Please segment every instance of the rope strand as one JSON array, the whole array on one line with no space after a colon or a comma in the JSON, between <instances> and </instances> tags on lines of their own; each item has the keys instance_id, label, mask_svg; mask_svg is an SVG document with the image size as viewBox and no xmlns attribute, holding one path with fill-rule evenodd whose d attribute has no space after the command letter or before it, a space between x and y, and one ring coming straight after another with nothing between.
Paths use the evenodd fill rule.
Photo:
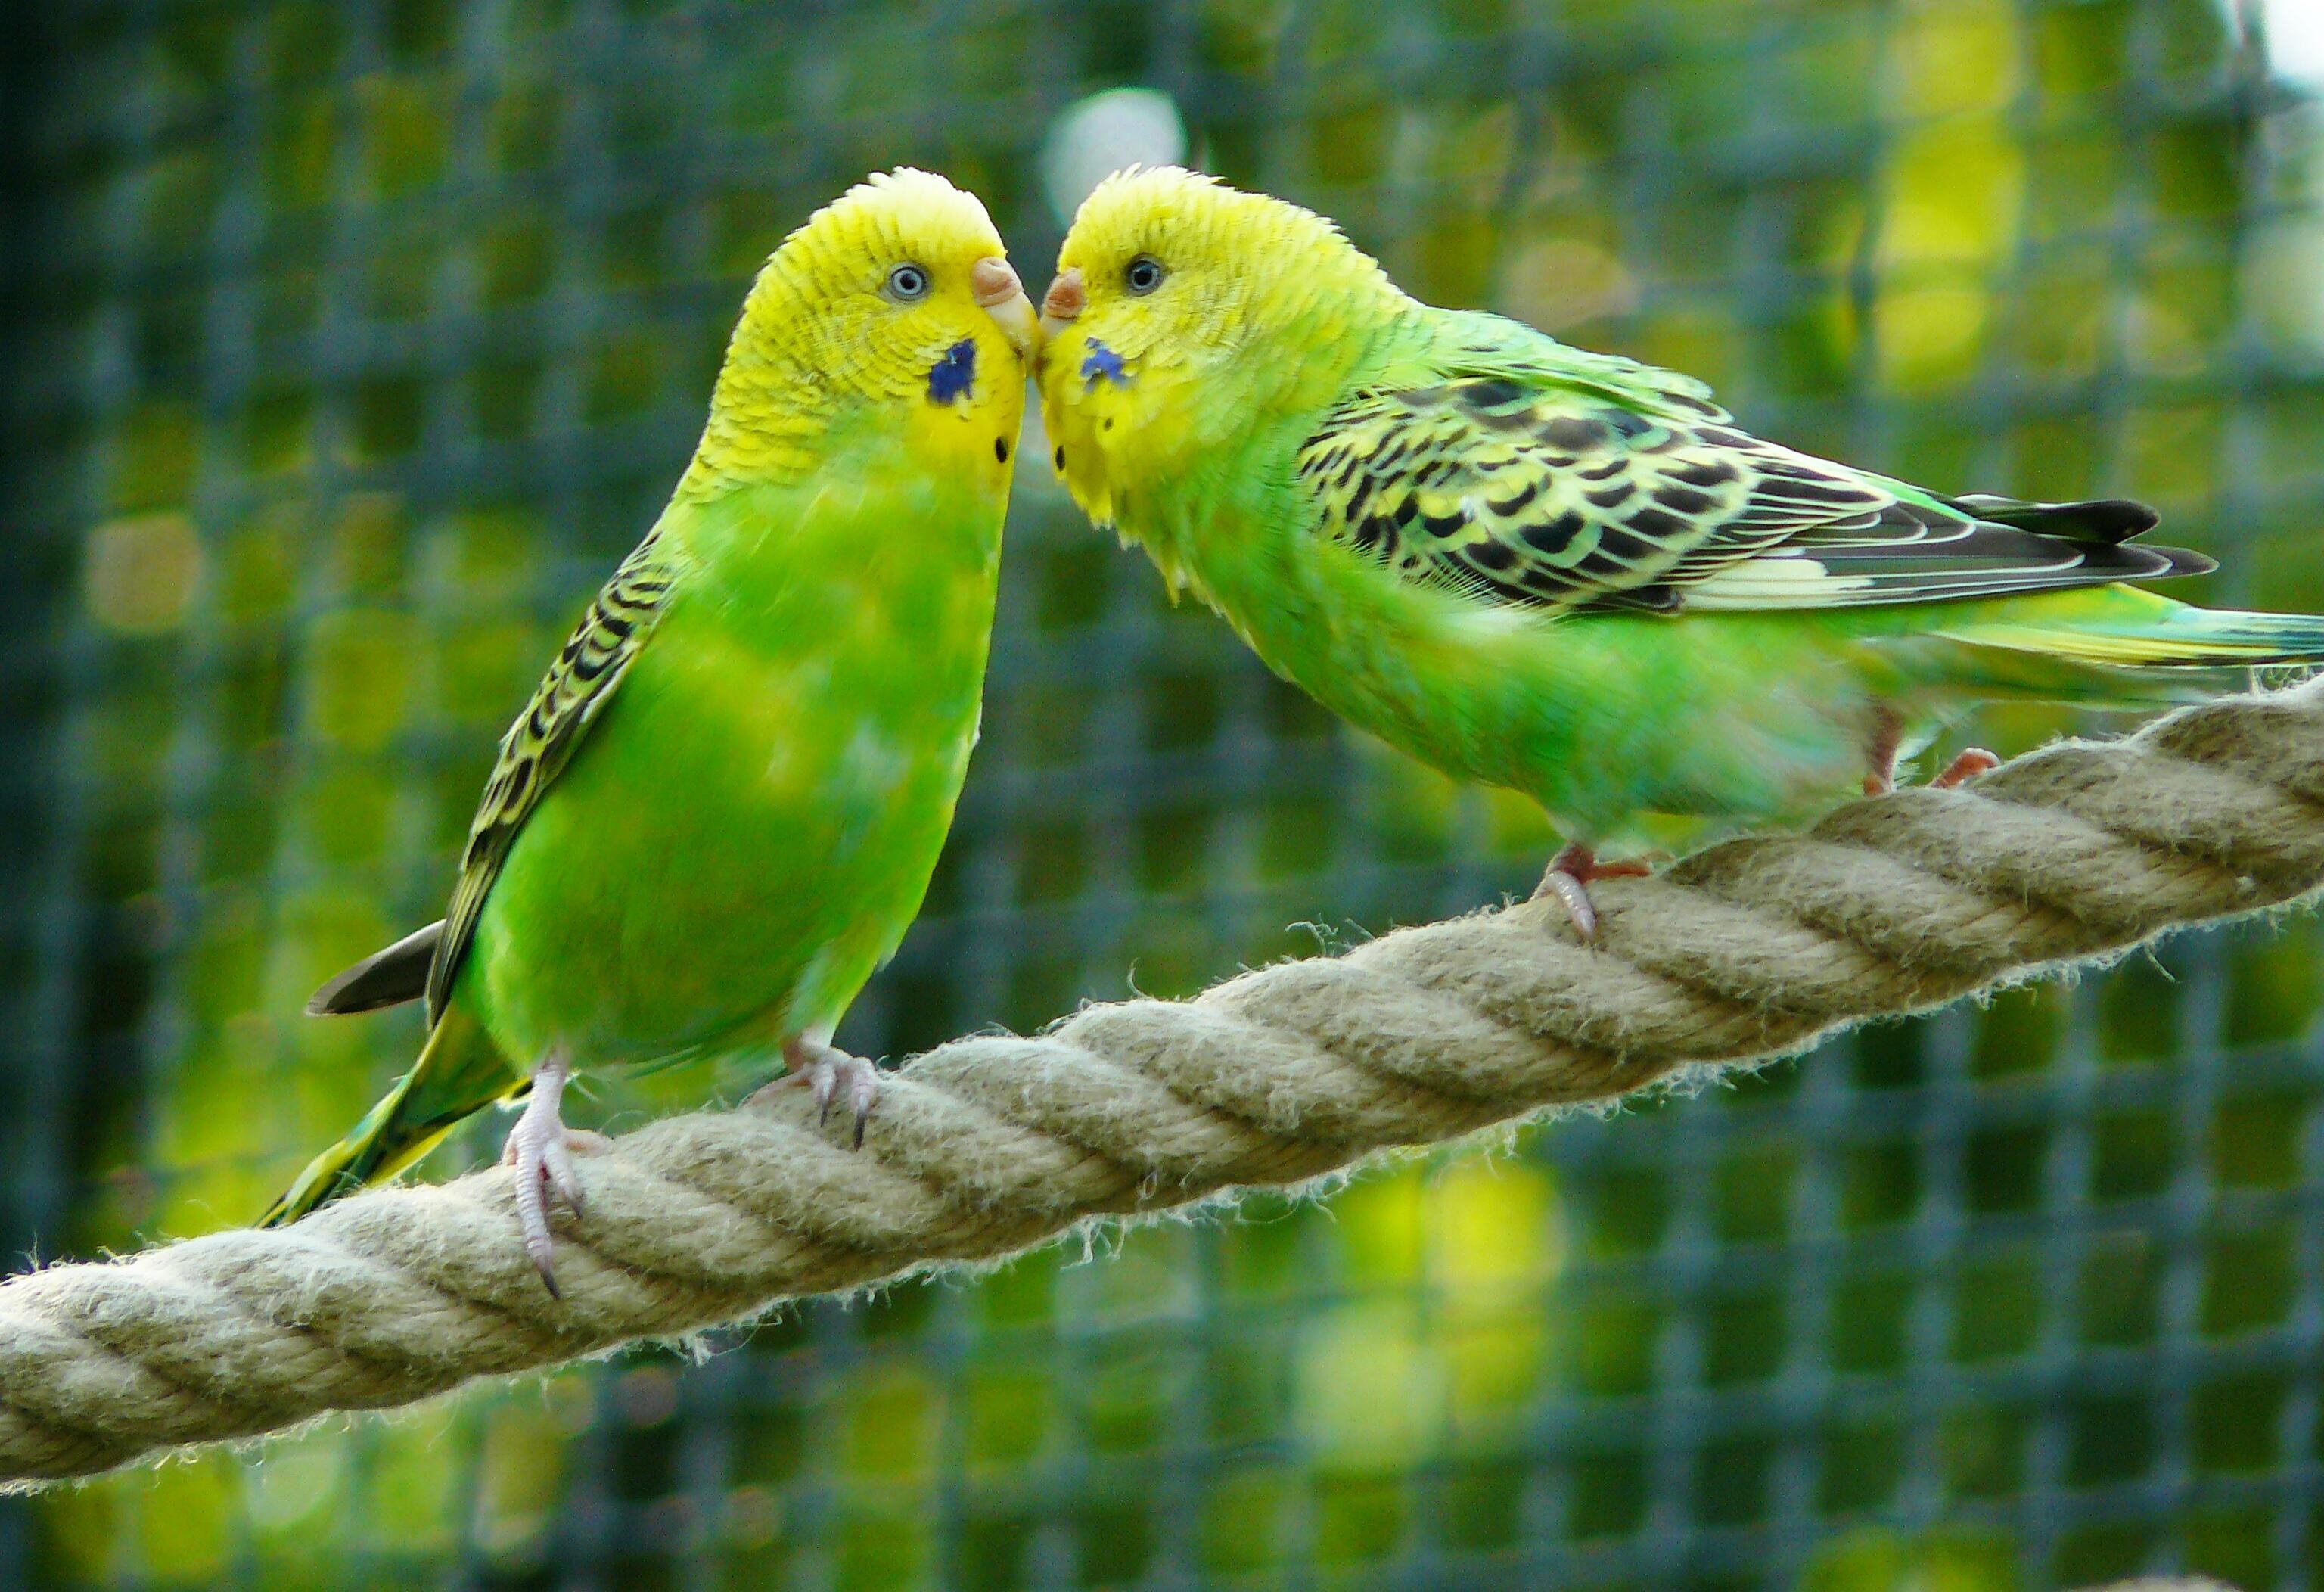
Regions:
<instances>
[{"instance_id":1,"label":"rope strand","mask_svg":"<svg viewBox=\"0 0 2324 1592\"><path fill-rule=\"evenodd\" d=\"M1555 905L1525 904L1387 935L1347 953L1250 971L1185 1003L1142 1000L1087 1008L1043 1036L965 1038L922 1055L889 1078L860 1152L798 1093L659 1120L582 1162L588 1215L558 1214L559 1301L544 1291L521 1243L506 1171L496 1165L439 1186L388 1187L346 1199L282 1231L229 1230L104 1263L56 1264L0 1283L0 1476L17 1486L106 1471L165 1449L280 1431L329 1412L399 1406L484 1377L530 1370L758 1315L782 1300L1015 1254L1094 1218L1155 1214L1243 1186L1298 1184L1390 1149L1438 1143L1556 1108L1610 1100L1693 1068L1746 1065L1803 1050L1832 1032L2119 953L2168 930L2285 905L2324 886L2324 682L2182 710L2118 743L2064 742L2015 761L1961 791L1908 790L1842 807L1805 835L1735 839L1684 858L1657 877L1599 884L1600 941L1576 944Z\"/></svg>"}]
</instances>

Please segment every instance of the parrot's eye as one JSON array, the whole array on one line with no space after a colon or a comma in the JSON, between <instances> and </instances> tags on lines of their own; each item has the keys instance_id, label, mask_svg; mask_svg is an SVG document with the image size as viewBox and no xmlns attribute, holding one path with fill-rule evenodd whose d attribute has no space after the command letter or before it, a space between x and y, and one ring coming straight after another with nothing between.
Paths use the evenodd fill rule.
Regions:
<instances>
[{"instance_id":1,"label":"parrot's eye","mask_svg":"<svg viewBox=\"0 0 2324 1592\"><path fill-rule=\"evenodd\" d=\"M1134 258L1126 268L1124 282L1129 292L1141 297L1150 293L1161 284L1167 272L1160 262L1150 255L1142 255Z\"/></svg>"},{"instance_id":2,"label":"parrot's eye","mask_svg":"<svg viewBox=\"0 0 2324 1592\"><path fill-rule=\"evenodd\" d=\"M899 303L915 302L925 298L930 290L931 283L928 273L918 264L907 263L895 265L889 273L882 290L885 296Z\"/></svg>"}]
</instances>

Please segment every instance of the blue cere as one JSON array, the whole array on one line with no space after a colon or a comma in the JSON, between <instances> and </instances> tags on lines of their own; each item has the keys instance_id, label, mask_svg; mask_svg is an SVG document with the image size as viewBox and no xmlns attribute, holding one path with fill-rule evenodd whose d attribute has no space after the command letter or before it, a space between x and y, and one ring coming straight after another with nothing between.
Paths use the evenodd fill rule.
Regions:
<instances>
[{"instance_id":1,"label":"blue cere","mask_svg":"<svg viewBox=\"0 0 2324 1592\"><path fill-rule=\"evenodd\" d=\"M1119 385L1128 385L1130 378L1126 375L1120 356L1093 338L1087 342L1087 354L1081 366L1080 373L1088 388L1093 388L1101 378L1110 380Z\"/></svg>"},{"instance_id":2,"label":"blue cere","mask_svg":"<svg viewBox=\"0 0 2324 1592\"><path fill-rule=\"evenodd\" d=\"M954 345L930 370L927 380L927 393L930 403L946 404L970 392L974 383L977 348L973 338L965 338Z\"/></svg>"}]
</instances>

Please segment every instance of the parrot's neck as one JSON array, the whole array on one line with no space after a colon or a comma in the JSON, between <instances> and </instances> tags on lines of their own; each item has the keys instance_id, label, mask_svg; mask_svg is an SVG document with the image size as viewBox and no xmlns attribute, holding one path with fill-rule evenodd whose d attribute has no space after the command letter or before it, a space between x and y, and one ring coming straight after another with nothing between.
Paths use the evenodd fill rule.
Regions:
<instances>
[{"instance_id":1,"label":"parrot's neck","mask_svg":"<svg viewBox=\"0 0 2324 1592\"><path fill-rule=\"evenodd\" d=\"M786 486L805 478L827 452L830 420L768 393L729 391L724 379L696 451L679 487L681 496L706 499L742 486Z\"/></svg>"},{"instance_id":2,"label":"parrot's neck","mask_svg":"<svg viewBox=\"0 0 2324 1592\"><path fill-rule=\"evenodd\" d=\"M1008 475L984 453L982 468L932 469L923 440L903 427L866 423L830 432L824 441L845 468L827 467L805 478L725 478L713 491L690 491L703 465L701 454L657 532L670 538L674 554L701 573L700 588L718 591L736 623L748 626L777 616L741 613L763 600L781 608L781 624L797 623L797 596L805 585L827 584L829 602L848 612L909 606L925 588L940 590L957 579L986 582L997 566L1001 529L1008 497Z\"/></svg>"}]
</instances>

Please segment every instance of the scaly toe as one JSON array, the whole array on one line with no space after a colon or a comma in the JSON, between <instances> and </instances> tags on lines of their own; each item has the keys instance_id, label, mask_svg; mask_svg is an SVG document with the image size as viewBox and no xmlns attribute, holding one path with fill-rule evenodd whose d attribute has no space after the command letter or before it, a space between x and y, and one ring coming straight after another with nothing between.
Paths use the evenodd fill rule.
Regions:
<instances>
[{"instance_id":1,"label":"scaly toe","mask_svg":"<svg viewBox=\"0 0 2324 1592\"><path fill-rule=\"evenodd\" d=\"M1993 753L1984 748L1971 747L1963 751L1930 782L1932 789L1954 789L1998 767L2001 760Z\"/></svg>"},{"instance_id":2,"label":"scaly toe","mask_svg":"<svg viewBox=\"0 0 2324 1592\"><path fill-rule=\"evenodd\" d=\"M594 1150L606 1144L602 1135L573 1134L563 1126L559 1115L563 1089L570 1071L561 1054L552 1051L535 1070L530 1096L506 1141L503 1160L512 1168L512 1195L526 1252L552 1297L562 1297L554 1272L554 1245L547 1212L548 1190L553 1186L578 1216L582 1208L581 1188L570 1159L573 1149Z\"/></svg>"},{"instance_id":3,"label":"scaly toe","mask_svg":"<svg viewBox=\"0 0 2324 1592\"><path fill-rule=\"evenodd\" d=\"M871 1061L849 1055L839 1070L845 1073L853 1117L853 1141L854 1147L860 1149L863 1143L867 1121L879 1095L879 1080L877 1069Z\"/></svg>"},{"instance_id":4,"label":"scaly toe","mask_svg":"<svg viewBox=\"0 0 2324 1592\"><path fill-rule=\"evenodd\" d=\"M1545 893L1555 895L1581 940L1585 945L1594 943L1598 923L1594 907L1582 881L1563 870L1554 868L1545 873L1536 894L1536 900Z\"/></svg>"},{"instance_id":5,"label":"scaly toe","mask_svg":"<svg viewBox=\"0 0 2324 1592\"><path fill-rule=\"evenodd\" d=\"M549 1186L564 1199L576 1217L586 1214L582 1189L567 1143L560 1134L549 1139L542 1147L542 1166Z\"/></svg>"},{"instance_id":6,"label":"scaly toe","mask_svg":"<svg viewBox=\"0 0 2324 1592\"><path fill-rule=\"evenodd\" d=\"M1643 856L1602 863L1591 847L1575 841L1562 847L1550 863L1531 899L1553 894L1562 904L1582 943L1594 944L1600 920L1588 889L1592 883L1608 878L1650 877L1654 870L1650 859Z\"/></svg>"},{"instance_id":7,"label":"scaly toe","mask_svg":"<svg viewBox=\"0 0 2324 1592\"><path fill-rule=\"evenodd\" d=\"M789 1073L751 1095L744 1104L758 1100L779 1086L808 1087L816 1104L818 1127L826 1124L833 1105L844 1096L852 1114L853 1143L860 1149L863 1140L866 1122L879 1094L879 1074L874 1063L826 1044L802 1038L788 1042L783 1052Z\"/></svg>"},{"instance_id":8,"label":"scaly toe","mask_svg":"<svg viewBox=\"0 0 2324 1592\"><path fill-rule=\"evenodd\" d=\"M826 1058L818 1057L801 1076L811 1090L817 1107L818 1128L827 1123L836 1081L836 1070Z\"/></svg>"},{"instance_id":9,"label":"scaly toe","mask_svg":"<svg viewBox=\"0 0 2324 1592\"><path fill-rule=\"evenodd\" d=\"M554 1245L547 1216L543 1155L537 1138L528 1134L517 1146L513 1162L514 1201L525 1249L551 1296L561 1296L554 1273Z\"/></svg>"}]
</instances>

